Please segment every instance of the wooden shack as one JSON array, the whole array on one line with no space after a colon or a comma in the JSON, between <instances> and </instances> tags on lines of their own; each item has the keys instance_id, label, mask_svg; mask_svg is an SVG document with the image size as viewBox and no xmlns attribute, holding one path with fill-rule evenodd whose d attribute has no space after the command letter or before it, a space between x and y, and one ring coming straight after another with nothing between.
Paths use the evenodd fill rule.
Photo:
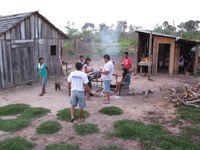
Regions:
<instances>
[{"instance_id":1,"label":"wooden shack","mask_svg":"<svg viewBox=\"0 0 200 150\"><path fill-rule=\"evenodd\" d=\"M38 62L38 58L43 57L48 65L50 72L50 76L58 75L62 75L61 56L63 45L64 39L68 38L63 32L54 26L54 25L38 12L32 12L28 13L25 13L7 16L1 16L0 19L0 90L5 88L22 84L27 82L32 81L37 79L36 72L36 65Z\"/></svg>"},{"instance_id":2,"label":"wooden shack","mask_svg":"<svg viewBox=\"0 0 200 150\"><path fill-rule=\"evenodd\" d=\"M186 39L175 36L168 35L154 32L152 32L152 41L148 40L150 39L150 31L144 30L140 31L136 31L138 34L137 56L137 65L146 60L150 60L144 58L149 58L149 48L150 42L152 42L151 53L151 65L152 75L160 74L165 73L170 75L189 72L190 73L196 74L199 61L198 62L199 56L198 57L199 53L198 54L199 49L200 41ZM185 57L184 58L184 65L180 67L179 61L181 56ZM142 68L143 67L137 67L138 70Z\"/></svg>"}]
</instances>

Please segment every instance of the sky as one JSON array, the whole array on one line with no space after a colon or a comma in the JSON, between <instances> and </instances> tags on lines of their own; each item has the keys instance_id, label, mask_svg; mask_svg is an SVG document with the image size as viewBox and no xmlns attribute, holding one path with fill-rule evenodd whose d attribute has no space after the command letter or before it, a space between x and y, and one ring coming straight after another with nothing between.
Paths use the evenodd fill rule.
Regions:
<instances>
[{"instance_id":1,"label":"sky","mask_svg":"<svg viewBox=\"0 0 200 150\"><path fill-rule=\"evenodd\" d=\"M94 23L97 28L100 23L105 23L108 25L116 24L117 21L122 20L126 20L130 26L130 24L137 26L141 26L145 29L153 29L157 24L161 24L165 21L169 21L170 24L173 24L173 19L176 25L189 20L200 20L200 0L136 0L0 0L0 15L8 15L26 12L38 11L60 29L65 32L64 26L66 25L68 21L74 22L77 28L81 28L86 22L90 23Z\"/></svg>"}]
</instances>

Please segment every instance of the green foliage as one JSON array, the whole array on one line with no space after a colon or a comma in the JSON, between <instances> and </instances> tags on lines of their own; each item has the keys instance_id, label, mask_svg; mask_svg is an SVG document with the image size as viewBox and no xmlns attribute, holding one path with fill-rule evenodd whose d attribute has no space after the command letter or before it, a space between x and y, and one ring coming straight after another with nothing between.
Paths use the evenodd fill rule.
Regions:
<instances>
[{"instance_id":1,"label":"green foliage","mask_svg":"<svg viewBox=\"0 0 200 150\"><path fill-rule=\"evenodd\" d=\"M47 121L43 123L38 127L36 128L36 132L39 134L53 134L57 132L61 129L61 125L56 121Z\"/></svg>"},{"instance_id":2,"label":"green foliage","mask_svg":"<svg viewBox=\"0 0 200 150\"><path fill-rule=\"evenodd\" d=\"M63 144L51 144L46 146L44 150L80 150L80 148L76 145L65 144L61 143Z\"/></svg>"},{"instance_id":3,"label":"green foliage","mask_svg":"<svg viewBox=\"0 0 200 150\"><path fill-rule=\"evenodd\" d=\"M117 147L117 146L112 145L108 147L102 147L97 150L125 150L125 149Z\"/></svg>"},{"instance_id":4,"label":"green foliage","mask_svg":"<svg viewBox=\"0 0 200 150\"><path fill-rule=\"evenodd\" d=\"M181 106L178 112L180 116L180 118L186 120L196 123L200 123L200 109L186 106Z\"/></svg>"},{"instance_id":5,"label":"green foliage","mask_svg":"<svg viewBox=\"0 0 200 150\"><path fill-rule=\"evenodd\" d=\"M70 121L71 119L70 112L70 108L65 108L65 109L58 111L57 116L58 119L64 121ZM75 109L75 116L73 117L78 118L79 112L79 110L77 109ZM86 111L84 111L84 116L85 118L89 117L89 113Z\"/></svg>"},{"instance_id":6,"label":"green foliage","mask_svg":"<svg viewBox=\"0 0 200 150\"><path fill-rule=\"evenodd\" d=\"M40 107L36 108L31 108L25 111L24 112L21 117L24 118L30 119L34 118L38 118L43 116L50 112L50 110Z\"/></svg>"},{"instance_id":7,"label":"green foliage","mask_svg":"<svg viewBox=\"0 0 200 150\"><path fill-rule=\"evenodd\" d=\"M97 133L99 133L99 129L98 129L97 125L89 123L85 124L81 124L74 127L77 134L82 136L85 135Z\"/></svg>"},{"instance_id":8,"label":"green foliage","mask_svg":"<svg viewBox=\"0 0 200 150\"><path fill-rule=\"evenodd\" d=\"M1 107L0 108L0 116L5 116L16 115L22 113L26 110L30 108L30 106L25 104L12 104L10 105L5 106Z\"/></svg>"},{"instance_id":9,"label":"green foliage","mask_svg":"<svg viewBox=\"0 0 200 150\"><path fill-rule=\"evenodd\" d=\"M114 127L115 131L113 135L125 139L136 139L138 138L143 145L145 147L143 148L148 150L153 149L162 149L185 150L193 149L197 150L200 149L197 145L193 144L192 143L190 140L177 136L174 135L168 132L163 130L161 126L152 124L145 125L144 123L132 120L121 120L114 123Z\"/></svg>"},{"instance_id":10,"label":"green foliage","mask_svg":"<svg viewBox=\"0 0 200 150\"><path fill-rule=\"evenodd\" d=\"M35 144L26 140L26 139L19 137L15 137L17 138L5 139L7 140L0 141L0 150L32 150L34 148Z\"/></svg>"},{"instance_id":11,"label":"green foliage","mask_svg":"<svg viewBox=\"0 0 200 150\"><path fill-rule=\"evenodd\" d=\"M105 107L98 111L101 113L111 116L119 115L123 114L123 109L122 111L119 107L112 106L108 107Z\"/></svg>"},{"instance_id":12,"label":"green foliage","mask_svg":"<svg viewBox=\"0 0 200 150\"><path fill-rule=\"evenodd\" d=\"M10 132L15 132L21 130L25 128L29 125L30 125L31 120L30 119L18 117L17 119L0 120L0 129L1 131Z\"/></svg>"},{"instance_id":13,"label":"green foliage","mask_svg":"<svg viewBox=\"0 0 200 150\"><path fill-rule=\"evenodd\" d=\"M200 40L200 34L199 27L200 21L196 20L197 21L193 20L191 20L184 22L180 23L177 27L173 27L175 26L169 24L168 21L163 21L165 22L161 25L156 25L156 27L154 29L155 32L162 33L170 35L174 35L179 36L183 38L191 39Z\"/></svg>"}]
</instances>

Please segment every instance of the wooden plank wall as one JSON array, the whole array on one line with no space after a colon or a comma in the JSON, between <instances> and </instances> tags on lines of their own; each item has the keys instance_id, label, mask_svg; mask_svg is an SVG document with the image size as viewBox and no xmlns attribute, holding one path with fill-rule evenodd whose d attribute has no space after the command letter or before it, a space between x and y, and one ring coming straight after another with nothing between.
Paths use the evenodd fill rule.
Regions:
<instances>
[{"instance_id":1,"label":"wooden plank wall","mask_svg":"<svg viewBox=\"0 0 200 150\"><path fill-rule=\"evenodd\" d=\"M152 74L155 75L157 74L158 62L158 58L159 44L170 44L170 51L169 66L169 74L172 75L174 70L174 63L175 47L175 40L174 38L162 37L154 36L153 51L153 59L152 70Z\"/></svg>"},{"instance_id":2,"label":"wooden plank wall","mask_svg":"<svg viewBox=\"0 0 200 150\"><path fill-rule=\"evenodd\" d=\"M5 35L0 37L0 89L12 86L21 84L31 80L36 80L36 66L39 57L44 57L50 69L50 75L62 75L62 69L60 61L60 56L63 43L61 35L52 27L43 20L36 15L33 15L23 21L14 28L9 31L5 33ZM51 45L55 45L57 50L55 56L50 56L50 49Z\"/></svg>"}]
</instances>

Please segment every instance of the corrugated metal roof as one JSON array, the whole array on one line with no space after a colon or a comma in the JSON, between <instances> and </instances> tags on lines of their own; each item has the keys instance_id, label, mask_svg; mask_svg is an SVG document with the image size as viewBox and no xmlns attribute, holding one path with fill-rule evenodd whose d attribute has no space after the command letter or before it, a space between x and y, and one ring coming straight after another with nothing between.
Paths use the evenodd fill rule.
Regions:
<instances>
[{"instance_id":1,"label":"corrugated metal roof","mask_svg":"<svg viewBox=\"0 0 200 150\"><path fill-rule=\"evenodd\" d=\"M193 40L189 39L181 38L177 36L169 35L161 33L155 32L153 32L151 33L155 36L167 37L176 39L177 42L186 42L196 44L200 44L200 41L198 40ZM134 32L142 33L149 34L150 34L151 31L149 30L138 30Z\"/></svg>"},{"instance_id":2,"label":"corrugated metal roof","mask_svg":"<svg viewBox=\"0 0 200 150\"><path fill-rule=\"evenodd\" d=\"M179 37L171 35L169 35L161 33L156 32L152 32L153 35L158 36L166 37L175 38L179 38ZM134 32L147 33L145 34L150 34L151 31L149 30L137 30Z\"/></svg>"},{"instance_id":3,"label":"corrugated metal roof","mask_svg":"<svg viewBox=\"0 0 200 150\"><path fill-rule=\"evenodd\" d=\"M51 27L55 28L55 30L59 32L63 37L64 38L68 39L68 36L56 27L47 19L37 11L35 12L31 12L18 14L6 16L0 16L0 35L1 35L10 30L20 23L22 21L28 17L34 14L36 14L47 22Z\"/></svg>"},{"instance_id":4,"label":"corrugated metal roof","mask_svg":"<svg viewBox=\"0 0 200 150\"><path fill-rule=\"evenodd\" d=\"M2 16L0 18L0 35L4 33L12 28L17 24L19 23L26 18L34 13L35 12L31 12L29 13L15 14L16 15Z\"/></svg>"}]
</instances>

